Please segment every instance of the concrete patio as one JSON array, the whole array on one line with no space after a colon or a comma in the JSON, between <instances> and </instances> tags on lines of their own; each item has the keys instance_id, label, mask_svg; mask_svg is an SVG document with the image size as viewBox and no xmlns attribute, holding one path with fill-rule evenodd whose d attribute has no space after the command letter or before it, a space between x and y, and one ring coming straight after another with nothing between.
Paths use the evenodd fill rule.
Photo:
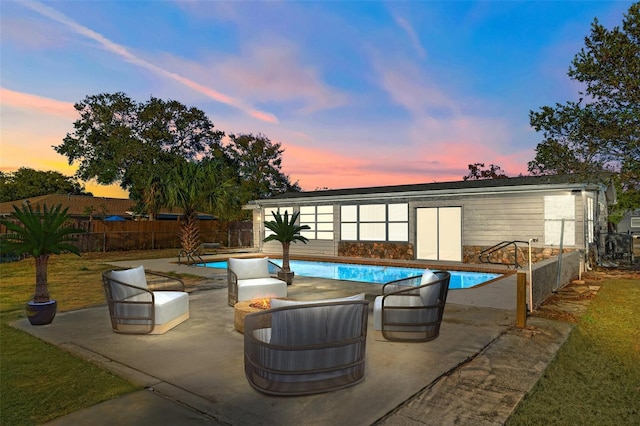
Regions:
<instances>
[{"instance_id":1,"label":"concrete patio","mask_svg":"<svg viewBox=\"0 0 640 426\"><path fill-rule=\"evenodd\" d=\"M525 393L531 388L568 334L571 325L532 317L529 330L515 330L515 275L477 289L450 291L439 339L428 343L391 343L374 333L371 313L368 326L366 379L361 384L335 392L301 397L273 397L256 392L245 379L243 365L243 336L233 328L234 312L227 304L226 279L214 270L178 265L167 259L117 263L121 267L143 264L148 270L183 272L205 276L211 285L190 294L190 319L163 335L120 335L112 332L106 306L58 314L52 325L33 327L26 320L16 321L15 326L84 358L97 363L147 389L58 419L50 423L56 425L91 424L96 425L195 424L263 425L272 424L349 424L356 425L385 424L502 424ZM333 297L364 292L371 304L381 288L377 285L311 278L298 277L288 291L291 298L310 299Z\"/></svg>"}]
</instances>

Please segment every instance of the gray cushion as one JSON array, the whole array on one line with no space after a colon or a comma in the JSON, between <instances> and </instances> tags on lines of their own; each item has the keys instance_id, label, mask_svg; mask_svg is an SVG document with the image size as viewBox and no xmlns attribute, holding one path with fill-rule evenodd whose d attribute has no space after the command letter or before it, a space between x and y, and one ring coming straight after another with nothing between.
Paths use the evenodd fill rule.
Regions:
<instances>
[{"instance_id":1,"label":"gray cushion","mask_svg":"<svg viewBox=\"0 0 640 426\"><path fill-rule=\"evenodd\" d=\"M314 307L286 310L274 312L271 317L271 344L290 346L298 346L331 342L358 336L362 325L360 321L363 305L327 305L329 306ZM364 300L364 293L341 298L305 301L297 301L277 299L271 299L271 308L322 303L332 303L345 301Z\"/></svg>"}]
</instances>

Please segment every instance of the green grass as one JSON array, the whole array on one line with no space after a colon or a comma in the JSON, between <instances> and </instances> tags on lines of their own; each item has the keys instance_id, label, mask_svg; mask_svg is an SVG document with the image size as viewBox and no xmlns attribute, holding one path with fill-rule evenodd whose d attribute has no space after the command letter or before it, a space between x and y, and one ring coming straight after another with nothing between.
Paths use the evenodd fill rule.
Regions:
<instances>
[{"instance_id":1,"label":"green grass","mask_svg":"<svg viewBox=\"0 0 640 426\"><path fill-rule=\"evenodd\" d=\"M2 362L0 366L1 424L15 426L41 424L62 415L67 414L112 398L124 395L140 388L94 365L79 359L53 346L2 323L0 331L0 344L2 348Z\"/></svg>"},{"instance_id":2,"label":"green grass","mask_svg":"<svg viewBox=\"0 0 640 426\"><path fill-rule=\"evenodd\" d=\"M506 425L640 425L640 310L640 281L628 279L609 279L604 281L597 295L537 384L521 403Z\"/></svg>"},{"instance_id":3,"label":"green grass","mask_svg":"<svg viewBox=\"0 0 640 426\"><path fill-rule=\"evenodd\" d=\"M0 424L13 426L41 424L55 418L140 389L127 381L95 365L77 358L65 351L9 326L10 322L24 317L24 304L33 296L35 276L33 259L27 259L17 262L0 264ZM51 297L58 300L58 309L64 311L104 304L104 295L101 282L101 272L111 267L105 261L175 256L175 250L165 251L114 253L87 253L80 257L72 255L52 256L49 265L49 280Z\"/></svg>"}]
</instances>

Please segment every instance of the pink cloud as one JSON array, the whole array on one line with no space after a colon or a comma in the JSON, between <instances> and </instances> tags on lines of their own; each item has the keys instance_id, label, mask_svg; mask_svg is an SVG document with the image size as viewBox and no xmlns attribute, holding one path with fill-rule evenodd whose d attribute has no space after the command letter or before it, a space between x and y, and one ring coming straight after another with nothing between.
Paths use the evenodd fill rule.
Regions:
<instances>
[{"instance_id":1,"label":"pink cloud","mask_svg":"<svg viewBox=\"0 0 640 426\"><path fill-rule=\"evenodd\" d=\"M296 48L290 41L281 39L261 39L259 44L253 44L244 49L239 57L231 58L219 63L214 72L219 72L221 78L233 86L233 90L237 91L245 96L262 101L268 101L291 102L300 104L300 111L308 113L340 106L346 102L346 97L325 85L318 71L311 66L302 64L300 55Z\"/></svg>"},{"instance_id":2,"label":"pink cloud","mask_svg":"<svg viewBox=\"0 0 640 426\"><path fill-rule=\"evenodd\" d=\"M77 119L78 115L72 103L56 100L35 95L16 91L0 87L0 106L5 107L9 107L57 116L73 120Z\"/></svg>"}]
</instances>

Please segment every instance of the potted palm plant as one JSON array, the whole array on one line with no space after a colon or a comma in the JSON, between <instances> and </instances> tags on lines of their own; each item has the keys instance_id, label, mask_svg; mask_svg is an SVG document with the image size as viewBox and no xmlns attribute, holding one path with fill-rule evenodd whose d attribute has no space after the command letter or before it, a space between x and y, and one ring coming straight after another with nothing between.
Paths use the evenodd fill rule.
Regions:
<instances>
[{"instance_id":1,"label":"potted palm plant","mask_svg":"<svg viewBox=\"0 0 640 426\"><path fill-rule=\"evenodd\" d=\"M300 241L306 244L309 240L300 234L301 231L310 229L309 225L297 225L296 222L300 212L295 212L289 219L288 211L285 211L283 216L278 212L272 212L274 220L265 222L265 227L273 232L262 241L266 242L271 241L278 241L282 244L283 254L282 270L278 276L289 284L290 286L293 280L294 274L290 269L290 262L289 255L291 243L295 243Z\"/></svg>"},{"instance_id":2,"label":"potted palm plant","mask_svg":"<svg viewBox=\"0 0 640 426\"><path fill-rule=\"evenodd\" d=\"M34 256L36 273L35 292L32 300L26 303L27 316L31 324L36 325L49 324L55 316L57 309L57 301L50 298L48 287L48 261L51 254L58 254L64 251L68 251L80 256L79 249L70 243L76 240L74 235L85 231L65 225L69 217L67 213L68 208L62 209L61 204L48 209L45 204L41 212L39 205L34 209L29 203L20 208L14 206L13 216L20 222L17 224L8 220L0 220L2 224L6 226L9 233L2 235L0 251L4 253L13 252Z\"/></svg>"}]
</instances>

